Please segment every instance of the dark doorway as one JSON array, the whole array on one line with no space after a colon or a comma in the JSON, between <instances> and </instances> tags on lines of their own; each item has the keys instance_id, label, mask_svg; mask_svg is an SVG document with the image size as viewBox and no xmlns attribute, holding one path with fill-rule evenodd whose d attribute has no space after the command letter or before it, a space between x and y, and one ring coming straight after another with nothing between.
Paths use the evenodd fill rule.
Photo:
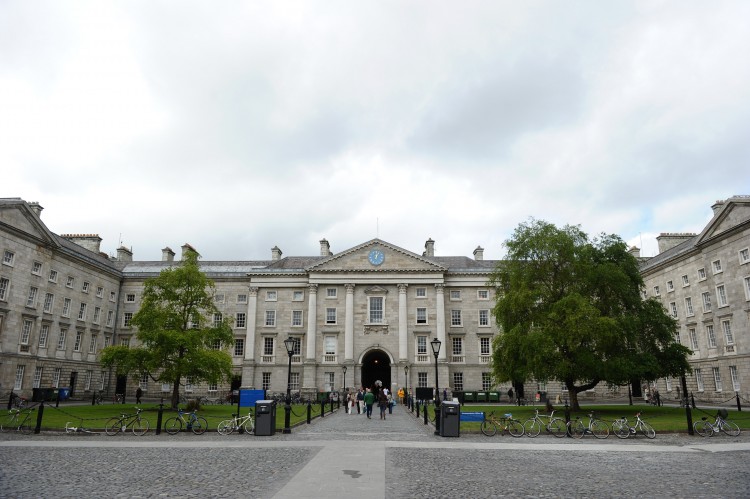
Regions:
<instances>
[{"instance_id":1,"label":"dark doorway","mask_svg":"<svg viewBox=\"0 0 750 499\"><path fill-rule=\"evenodd\" d=\"M381 381L383 387L391 388L391 372L390 359L386 353L380 350L374 350L367 353L364 357L362 363L361 377L362 385L367 388L372 388L376 381Z\"/></svg>"},{"instance_id":2,"label":"dark doorway","mask_svg":"<svg viewBox=\"0 0 750 499\"><path fill-rule=\"evenodd\" d=\"M69 396L72 397L75 395L76 386L77 380L77 372L73 371L75 372L71 372L70 379L70 389Z\"/></svg>"},{"instance_id":3,"label":"dark doorway","mask_svg":"<svg viewBox=\"0 0 750 499\"><path fill-rule=\"evenodd\" d=\"M127 376L125 375L118 375L117 377L115 393L118 394L125 394L126 392L127 380Z\"/></svg>"}]
</instances>

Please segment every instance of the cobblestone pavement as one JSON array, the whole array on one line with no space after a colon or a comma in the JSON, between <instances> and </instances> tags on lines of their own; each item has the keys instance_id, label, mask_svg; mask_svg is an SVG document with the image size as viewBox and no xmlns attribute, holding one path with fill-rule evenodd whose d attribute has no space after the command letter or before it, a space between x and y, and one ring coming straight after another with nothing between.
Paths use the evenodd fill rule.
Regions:
<instances>
[{"instance_id":1,"label":"cobblestone pavement","mask_svg":"<svg viewBox=\"0 0 750 499\"><path fill-rule=\"evenodd\" d=\"M222 437L214 432L199 436L185 433L174 436L149 434L143 437L45 433L28 437L13 433L0 435L0 497L255 497L302 498L306 497L431 498L442 496L469 497L614 497L637 496L660 497L750 497L750 435L746 432L736 438L721 436L706 439L679 434L659 434L656 439L559 439L549 436L513 438L506 435L489 438L479 434L461 434L460 438L444 438L434 435L434 426L425 424L399 406L384 420L339 412L294 428L292 433L263 437L236 435Z\"/></svg>"}]
</instances>

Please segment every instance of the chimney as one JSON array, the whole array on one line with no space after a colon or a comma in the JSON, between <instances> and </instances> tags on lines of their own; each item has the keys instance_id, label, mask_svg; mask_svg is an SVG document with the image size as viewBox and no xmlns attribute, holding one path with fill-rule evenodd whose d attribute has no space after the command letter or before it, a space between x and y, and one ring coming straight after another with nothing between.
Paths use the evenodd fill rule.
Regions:
<instances>
[{"instance_id":1,"label":"chimney","mask_svg":"<svg viewBox=\"0 0 750 499\"><path fill-rule=\"evenodd\" d=\"M430 257L434 257L434 242L431 238L426 241L425 245L425 249L424 256Z\"/></svg>"},{"instance_id":2,"label":"chimney","mask_svg":"<svg viewBox=\"0 0 750 499\"><path fill-rule=\"evenodd\" d=\"M27 202L28 205L35 214L39 217L41 216L41 212L44 208L37 202Z\"/></svg>"},{"instance_id":3,"label":"chimney","mask_svg":"<svg viewBox=\"0 0 750 499\"><path fill-rule=\"evenodd\" d=\"M723 207L725 203L725 202L721 200L717 200L711 207L713 211L714 216L715 216L720 212Z\"/></svg>"},{"instance_id":4,"label":"chimney","mask_svg":"<svg viewBox=\"0 0 750 499\"><path fill-rule=\"evenodd\" d=\"M189 243L185 243L181 248L182 250L182 254L181 259L185 261L188 251L192 251L196 253L199 257L200 255L195 248L190 245Z\"/></svg>"},{"instance_id":5,"label":"chimney","mask_svg":"<svg viewBox=\"0 0 750 499\"><path fill-rule=\"evenodd\" d=\"M325 256L323 257L332 256L329 243L326 239L322 239L320 242L320 256Z\"/></svg>"},{"instance_id":6,"label":"chimney","mask_svg":"<svg viewBox=\"0 0 750 499\"><path fill-rule=\"evenodd\" d=\"M61 238L62 237L88 250L96 253L100 253L100 244L102 240L97 234L61 234Z\"/></svg>"},{"instance_id":7,"label":"chimney","mask_svg":"<svg viewBox=\"0 0 750 499\"><path fill-rule=\"evenodd\" d=\"M170 248L167 246L161 250L162 252L162 261L167 262L173 262L174 260L175 252Z\"/></svg>"},{"instance_id":8,"label":"chimney","mask_svg":"<svg viewBox=\"0 0 750 499\"><path fill-rule=\"evenodd\" d=\"M636 258L640 258L640 250L638 247L634 246L632 246L627 252Z\"/></svg>"},{"instance_id":9,"label":"chimney","mask_svg":"<svg viewBox=\"0 0 750 499\"><path fill-rule=\"evenodd\" d=\"M691 233L661 233L657 238L659 252L660 254L670 249L695 236L697 234Z\"/></svg>"},{"instance_id":10,"label":"chimney","mask_svg":"<svg viewBox=\"0 0 750 499\"><path fill-rule=\"evenodd\" d=\"M483 259L483 249L480 245L474 250L473 254L476 261L482 261Z\"/></svg>"},{"instance_id":11,"label":"chimney","mask_svg":"<svg viewBox=\"0 0 750 499\"><path fill-rule=\"evenodd\" d=\"M272 253L272 261L276 261L280 260L282 255L282 251L276 246L275 246L271 249Z\"/></svg>"},{"instance_id":12,"label":"chimney","mask_svg":"<svg viewBox=\"0 0 750 499\"><path fill-rule=\"evenodd\" d=\"M133 255L132 251L127 248L121 245L117 250L117 261L124 262L131 262L133 261L132 257Z\"/></svg>"}]
</instances>

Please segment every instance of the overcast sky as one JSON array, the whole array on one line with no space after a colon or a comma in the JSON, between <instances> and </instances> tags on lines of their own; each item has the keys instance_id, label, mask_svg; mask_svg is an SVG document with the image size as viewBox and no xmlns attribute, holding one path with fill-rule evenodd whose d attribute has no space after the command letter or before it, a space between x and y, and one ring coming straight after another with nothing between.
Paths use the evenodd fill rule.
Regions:
<instances>
[{"instance_id":1,"label":"overcast sky","mask_svg":"<svg viewBox=\"0 0 750 499\"><path fill-rule=\"evenodd\" d=\"M335 1L304 2L0 1L0 197L20 197L43 205L42 219L54 233L99 233L105 253L114 253L121 240L139 260L160 260L162 247L191 243L206 260L268 260L275 245L287 256L318 255L320 238L328 239L335 253L377 237L421 255L427 238L433 238L438 256L470 255L477 246L485 247L485 260L504 256L503 243L518 224L532 217L556 223L580 225L588 234L615 233L654 256L658 232L699 232L710 218L713 201L750 191L750 2L482 1L473 2Z\"/></svg>"}]
</instances>

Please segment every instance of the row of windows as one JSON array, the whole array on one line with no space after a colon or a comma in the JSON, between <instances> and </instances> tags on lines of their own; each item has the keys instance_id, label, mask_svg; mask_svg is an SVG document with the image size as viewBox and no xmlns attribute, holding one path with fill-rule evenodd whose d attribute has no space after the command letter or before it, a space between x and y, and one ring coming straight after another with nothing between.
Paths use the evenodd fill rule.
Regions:
<instances>
[{"instance_id":1,"label":"row of windows","mask_svg":"<svg viewBox=\"0 0 750 499\"><path fill-rule=\"evenodd\" d=\"M711 375L713 379L714 389L717 392L722 392L724 388L720 368L718 367L711 367ZM736 366L728 366L733 392L740 392L740 381L738 372ZM701 368L694 369L694 374L698 392L705 392L705 387L702 370Z\"/></svg>"},{"instance_id":2,"label":"row of windows","mask_svg":"<svg viewBox=\"0 0 750 499\"><path fill-rule=\"evenodd\" d=\"M29 347L33 339L34 321L30 319L24 319L21 328L21 333L19 339L19 345L21 345L21 351L29 352ZM47 348L50 342L51 324L42 324L39 333L38 343L37 344L39 348ZM74 338L73 349L74 352L82 352L86 346L84 345L85 336L85 332L81 330L77 330ZM67 348L68 328L60 328L57 338L56 346L57 350L64 350ZM87 351L91 354L97 353L98 341L99 333L91 333L89 339ZM103 349L110 345L111 335L104 335Z\"/></svg>"},{"instance_id":3,"label":"row of windows","mask_svg":"<svg viewBox=\"0 0 750 499\"><path fill-rule=\"evenodd\" d=\"M86 370L84 377L84 390L87 391L94 389L94 384L97 384L99 390L105 389L106 372L100 372L97 378L93 370ZM24 387L25 365L17 365L16 369L14 385L14 390L22 390ZM32 383L32 388L40 388L44 372L43 366L36 366L34 372ZM52 387L59 388L61 383L62 371L61 367L54 367L52 374Z\"/></svg>"},{"instance_id":4,"label":"row of windows","mask_svg":"<svg viewBox=\"0 0 750 499\"><path fill-rule=\"evenodd\" d=\"M265 301L273 302L278 300L278 292L275 290L266 290ZM334 299L338 297L338 288L326 288L325 295L326 299ZM462 290L450 290L449 294L450 300L462 300ZM489 300L489 290L484 289L480 290L477 290L477 300ZM304 301L304 291L296 290L293 293L292 301ZM418 298L426 298L426 288L422 287L415 288L415 296ZM224 295L217 295L216 302L219 303L223 303Z\"/></svg>"},{"instance_id":5,"label":"row of windows","mask_svg":"<svg viewBox=\"0 0 750 499\"><path fill-rule=\"evenodd\" d=\"M715 287L717 308L723 308L729 306L725 285L722 284ZM706 313L712 312L712 298L710 292L703 292L701 295L701 301L703 312ZM690 317L695 315L692 299L692 297L685 297L684 301L686 317ZM750 277L743 277L743 286L746 297L750 302ZM674 318L678 318L678 308L676 302L669 302L669 312Z\"/></svg>"},{"instance_id":6,"label":"row of windows","mask_svg":"<svg viewBox=\"0 0 750 499\"><path fill-rule=\"evenodd\" d=\"M452 376L452 391L464 391L464 372L454 372ZM261 388L270 392L273 388L271 384L272 372L262 372L261 377ZM330 390L336 390L336 373L332 372L325 372L323 377L324 383L330 386ZM417 372L417 387L424 388L431 386L429 384L428 372ZM481 373L482 379L482 390L489 391L493 386L491 373L487 372ZM300 389L300 372L291 372L290 389L295 391ZM287 389L285 385L282 389Z\"/></svg>"},{"instance_id":7,"label":"row of windows","mask_svg":"<svg viewBox=\"0 0 750 499\"><path fill-rule=\"evenodd\" d=\"M739 264L742 265L750 263L750 248L743 248L738 252ZM721 260L717 259L712 262L711 267L714 275L722 273L723 271ZM702 281L706 279L706 272L705 268L698 268L697 273L698 281ZM682 287L688 287L690 283L689 275L685 274L681 276L681 281ZM666 283L666 289L668 293L674 291L675 287L673 280L668 280ZM660 286L657 285L653 287L653 292L654 296L660 296Z\"/></svg>"},{"instance_id":8,"label":"row of windows","mask_svg":"<svg viewBox=\"0 0 750 499\"><path fill-rule=\"evenodd\" d=\"M721 320L721 328L724 338L725 351L729 352L734 352L734 340L731 325L731 320ZM709 349L713 349L717 348L716 335L713 324L704 324L704 330L705 344ZM692 350L697 351L699 350L699 344L697 328L695 327L689 327L687 331L688 337Z\"/></svg>"}]
</instances>

